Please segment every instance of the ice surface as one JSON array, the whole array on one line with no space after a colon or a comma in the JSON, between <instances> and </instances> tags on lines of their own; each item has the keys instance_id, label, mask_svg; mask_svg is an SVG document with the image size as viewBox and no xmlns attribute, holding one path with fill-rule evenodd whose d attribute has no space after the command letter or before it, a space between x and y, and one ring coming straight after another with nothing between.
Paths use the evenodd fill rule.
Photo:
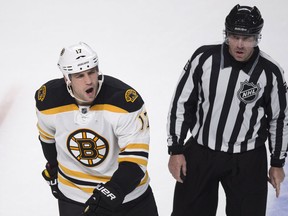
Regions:
<instances>
[{"instance_id":1,"label":"ice surface","mask_svg":"<svg viewBox=\"0 0 288 216\"><path fill-rule=\"evenodd\" d=\"M57 204L50 193L48 186L42 179L41 174L45 162L37 136L34 96L34 92L42 84L50 79L62 77L56 65L61 47L82 41L86 42L98 52L102 72L119 78L133 86L140 92L146 103L150 119L151 131L151 146L149 166L149 170L156 199L161 216L169 216L171 211L174 186L174 181L167 168L168 156L166 146L166 119L168 108L173 91L182 69L188 59L199 45L222 42L225 17L233 6L239 2L234 0L213 1L169 0L55 0L28 1L13 0L2 2L0 9L1 43L0 55L1 59L0 112L1 172L0 183L0 215L10 216L19 215L25 216L38 215L45 216L58 215ZM283 0L267 1L257 0L253 2L261 11L265 21L260 48L276 59L287 72L288 64L287 58L288 44L287 38L288 22L286 11L288 2ZM285 208L287 213L287 180L285 180L281 196L276 204L273 190L270 186L268 209L271 215L281 216ZM217 216L225 216L225 199L221 188L220 197ZM240 4L251 4L250 0L241 0ZM286 200L286 207L282 205Z\"/></svg>"}]
</instances>

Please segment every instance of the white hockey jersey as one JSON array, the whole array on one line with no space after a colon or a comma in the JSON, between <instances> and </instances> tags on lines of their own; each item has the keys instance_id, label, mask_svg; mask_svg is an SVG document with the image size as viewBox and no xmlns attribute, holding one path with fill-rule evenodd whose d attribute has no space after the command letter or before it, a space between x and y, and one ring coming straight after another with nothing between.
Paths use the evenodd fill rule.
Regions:
<instances>
[{"instance_id":1,"label":"white hockey jersey","mask_svg":"<svg viewBox=\"0 0 288 216\"><path fill-rule=\"evenodd\" d=\"M67 197L78 202L85 203L92 193L95 187L99 183L106 183L117 169L119 162L132 162L138 164L145 174L140 184L130 193L124 198L124 203L132 200L138 197L145 192L149 184L149 177L146 170L148 161L149 143L149 123L144 103L140 95L132 88L119 80L106 75L99 93L91 106L78 106L68 92L66 86L64 79L60 79L52 80L43 85L35 94L38 122L37 126L39 130L41 141L52 144L56 142L57 158L59 170L58 175L58 186L61 192Z\"/></svg>"}]
</instances>

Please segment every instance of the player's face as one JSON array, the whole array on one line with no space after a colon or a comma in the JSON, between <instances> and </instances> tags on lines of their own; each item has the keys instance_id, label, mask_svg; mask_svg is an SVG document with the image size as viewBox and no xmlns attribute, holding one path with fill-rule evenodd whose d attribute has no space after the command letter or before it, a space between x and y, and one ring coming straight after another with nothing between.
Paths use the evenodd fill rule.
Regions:
<instances>
[{"instance_id":1,"label":"player's face","mask_svg":"<svg viewBox=\"0 0 288 216\"><path fill-rule=\"evenodd\" d=\"M242 62L248 61L251 56L252 56L254 49L254 48L257 44L257 40L255 36L246 36L242 35L228 34L227 39L227 43L229 46L229 53L233 56L235 60Z\"/></svg>"},{"instance_id":2,"label":"player's face","mask_svg":"<svg viewBox=\"0 0 288 216\"><path fill-rule=\"evenodd\" d=\"M81 101L82 100L86 102L77 101L80 106L81 105L87 105L92 103L96 96L96 95L98 88L98 73L95 67L91 69L79 73L73 74L71 74L71 85L73 92L74 95L76 99L76 101L78 97Z\"/></svg>"}]
</instances>

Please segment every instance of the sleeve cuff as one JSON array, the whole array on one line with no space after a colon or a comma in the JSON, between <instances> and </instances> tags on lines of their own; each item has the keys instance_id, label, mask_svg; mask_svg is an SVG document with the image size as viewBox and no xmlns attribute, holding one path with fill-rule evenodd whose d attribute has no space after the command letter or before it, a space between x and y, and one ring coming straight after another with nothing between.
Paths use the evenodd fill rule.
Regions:
<instances>
[{"instance_id":1,"label":"sleeve cuff","mask_svg":"<svg viewBox=\"0 0 288 216\"><path fill-rule=\"evenodd\" d=\"M270 164L272 167L280 167L280 168L284 166L285 164L285 159L276 159L271 157Z\"/></svg>"},{"instance_id":2,"label":"sleeve cuff","mask_svg":"<svg viewBox=\"0 0 288 216\"><path fill-rule=\"evenodd\" d=\"M168 154L171 155L176 155L183 154L184 150L184 146L182 145L178 145L180 144L176 145L168 146Z\"/></svg>"}]
</instances>

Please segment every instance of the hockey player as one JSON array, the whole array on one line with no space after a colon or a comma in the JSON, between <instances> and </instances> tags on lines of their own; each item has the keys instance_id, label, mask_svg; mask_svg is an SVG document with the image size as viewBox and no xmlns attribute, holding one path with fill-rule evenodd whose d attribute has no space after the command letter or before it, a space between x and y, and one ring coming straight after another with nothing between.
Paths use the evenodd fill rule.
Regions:
<instances>
[{"instance_id":1,"label":"hockey player","mask_svg":"<svg viewBox=\"0 0 288 216\"><path fill-rule=\"evenodd\" d=\"M168 117L167 129L168 135L168 147L170 155L169 164L169 170L177 182L175 188L173 210L172 216L211 216L216 215L219 183L223 186L226 196L226 212L228 216L264 216L266 211L267 189L267 157L265 143L268 138L271 156L269 174L269 179L276 191L277 198L280 192L280 185L285 176L283 168L287 154L288 130L288 106L287 85L285 81L283 69L269 56L260 50L258 46L264 21L257 7L235 5L226 18L225 27L225 43L203 46L196 50L185 66L172 99ZM192 133L190 139L184 144L188 130Z\"/></svg>"},{"instance_id":2,"label":"hockey player","mask_svg":"<svg viewBox=\"0 0 288 216\"><path fill-rule=\"evenodd\" d=\"M157 209L153 193L149 183L147 169L149 146L149 121L143 100L137 91L128 85L115 78L99 73L97 54L86 44L81 42L62 49L59 59L58 65L64 77L52 80L41 86L35 95L37 116L38 120L39 137L47 163L42 175L49 182L53 194L58 200L60 216L102 216L106 215L117 216L158 216Z\"/></svg>"}]
</instances>

